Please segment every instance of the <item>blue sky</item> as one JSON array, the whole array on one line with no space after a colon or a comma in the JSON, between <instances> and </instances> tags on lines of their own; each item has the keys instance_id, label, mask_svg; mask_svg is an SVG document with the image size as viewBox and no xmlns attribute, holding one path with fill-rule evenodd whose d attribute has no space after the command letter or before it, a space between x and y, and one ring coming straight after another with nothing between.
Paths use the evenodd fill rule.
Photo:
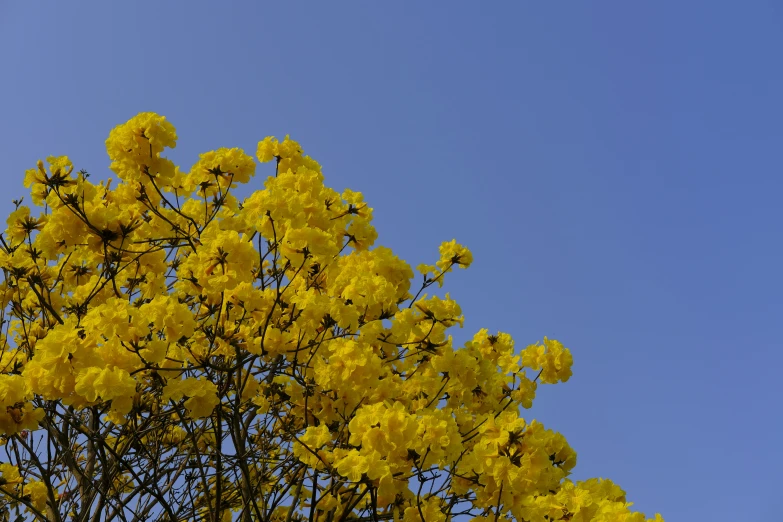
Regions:
<instances>
[{"instance_id":1,"label":"blue sky","mask_svg":"<svg viewBox=\"0 0 783 522\"><path fill-rule=\"evenodd\" d=\"M362 191L375 211L379 240L413 265L436 260L439 242L454 238L473 249L475 265L452 275L446 287L462 306L467 321L454 339L462 342L482 327L511 333L520 348L547 336L561 340L575 355L574 377L564 385L542 388L530 416L563 433L580 455L575 478L608 477L620 484L640 511L663 514L667 520L764 521L776 518L780 479L782 329L781 181L783 4L772 2L296 2L81 2L5 2L0 5L2 215L12 211L11 200L23 194L23 171L50 154L67 156L101 180L109 174L104 142L111 128L144 110L165 114L178 129L179 145L168 156L187 169L202 151L238 146L252 153L263 136L289 134L324 166L327 186ZM266 171L261 169L250 189L260 188Z\"/></svg>"}]
</instances>

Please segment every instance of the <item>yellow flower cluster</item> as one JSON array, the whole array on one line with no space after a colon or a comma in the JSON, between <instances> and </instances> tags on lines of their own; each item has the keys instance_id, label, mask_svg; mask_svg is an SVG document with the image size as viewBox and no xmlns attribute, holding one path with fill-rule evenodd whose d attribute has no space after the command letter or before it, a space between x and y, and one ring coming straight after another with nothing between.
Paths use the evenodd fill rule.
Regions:
<instances>
[{"instance_id":1,"label":"yellow flower cluster","mask_svg":"<svg viewBox=\"0 0 783 522\"><path fill-rule=\"evenodd\" d=\"M34 509L39 513L45 510L48 493L48 489L45 483L39 480L25 481L21 475L18 468L8 463L0 463L0 499L3 493L14 498L25 498Z\"/></svg>"},{"instance_id":2,"label":"yellow flower cluster","mask_svg":"<svg viewBox=\"0 0 783 522\"><path fill-rule=\"evenodd\" d=\"M24 430L31 430L37 428L43 412L39 410L34 410L32 405L29 401L32 395L22 376L16 375L0 374L0 434L12 434Z\"/></svg>"},{"instance_id":3,"label":"yellow flower cluster","mask_svg":"<svg viewBox=\"0 0 783 522\"><path fill-rule=\"evenodd\" d=\"M550 383L565 382L571 377L572 373L571 368L573 363L573 359L571 353L560 342L544 337L544 345L531 345L524 349L522 353L522 359L523 365L533 370L540 370L541 374L541 381L544 383Z\"/></svg>"},{"instance_id":4,"label":"yellow flower cluster","mask_svg":"<svg viewBox=\"0 0 783 522\"><path fill-rule=\"evenodd\" d=\"M472 252L454 240L441 244L438 261L417 267L425 278L420 290L412 292L413 269L386 247L371 248L377 239L370 208L360 192L326 188L321 167L292 139L265 138L257 146L257 160L276 164L262 188L240 202L229 191L256 175L255 160L236 147L204 153L187 173L161 155L178 141L174 125L155 113L142 113L111 131L105 145L117 180L95 184L66 157L51 157L26 173L24 182L43 211L37 217L29 207L17 205L2 236L0 295L8 324L0 360L0 432L7 439L84 414L92 425L80 428L82 435L111 434L104 442L111 455L158 443L203 462L214 471L193 479L198 513L216 512L227 521L253 493L273 495L288 483L301 505L290 508L337 520L346 510L372 509L395 520L435 522L452 518L457 501L469 503L476 520L644 521L643 515L629 511L624 492L609 481L568 481L577 457L562 435L520 417L520 407L531 408L539 384L566 382L571 375L572 353L550 338L516 353L511 335L481 330L458 348L448 330L465 322L459 304L449 296L429 296L422 291L437 282L440 287L453 266L470 267ZM50 497L45 482L24 480L15 466L0 463L0 491L41 511ZM113 477L112 494L133 491L139 479L127 470ZM426 494L411 485L441 478L441 494ZM298 519L273 503L269 518ZM213 489L226 497L223 503L209 505ZM223 450L229 432L235 453Z\"/></svg>"},{"instance_id":5,"label":"yellow flower cluster","mask_svg":"<svg viewBox=\"0 0 783 522\"><path fill-rule=\"evenodd\" d=\"M164 391L164 397L169 400L178 401L185 397L189 397L183 404L194 417L208 417L219 401L216 386L210 381L199 379L194 377L190 377L179 381L172 381L170 380Z\"/></svg>"}]
</instances>

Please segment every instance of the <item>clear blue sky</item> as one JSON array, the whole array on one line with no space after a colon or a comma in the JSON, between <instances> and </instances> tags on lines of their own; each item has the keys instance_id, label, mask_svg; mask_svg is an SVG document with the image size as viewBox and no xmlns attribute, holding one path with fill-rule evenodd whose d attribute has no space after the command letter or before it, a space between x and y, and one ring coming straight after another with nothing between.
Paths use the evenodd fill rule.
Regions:
<instances>
[{"instance_id":1,"label":"clear blue sky","mask_svg":"<svg viewBox=\"0 0 783 522\"><path fill-rule=\"evenodd\" d=\"M561 340L575 355L574 377L567 384L542 388L531 415L564 434L579 454L576 478L607 477L619 482L639 510L662 513L668 521L744 522L778 520L781 477L783 295L781 225L783 110L783 4L776 2L290 2L3 2L0 6L2 216L12 211L11 199L23 194L22 173L47 155L67 155L101 180L109 174L104 142L111 128L143 110L164 113L179 130L179 145L169 156L187 170L204 150L237 145L252 153L263 136L290 134L323 165L329 187L362 191L375 209L379 240L413 265L436 260L439 242L456 238L475 252L472 269L455 273L447 284L467 315L459 342L481 327L510 332L521 347L547 336Z\"/></svg>"}]
</instances>

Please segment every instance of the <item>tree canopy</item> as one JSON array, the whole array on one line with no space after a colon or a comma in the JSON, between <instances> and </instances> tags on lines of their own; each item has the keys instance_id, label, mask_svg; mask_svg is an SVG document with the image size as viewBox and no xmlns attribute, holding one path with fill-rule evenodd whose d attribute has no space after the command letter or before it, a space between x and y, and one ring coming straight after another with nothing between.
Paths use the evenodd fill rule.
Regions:
<instances>
[{"instance_id":1,"label":"tree canopy","mask_svg":"<svg viewBox=\"0 0 783 522\"><path fill-rule=\"evenodd\" d=\"M45 520L375 521L438 522L447 520L644 522L644 515L631 511L623 490L609 480L570 481L577 455L562 435L520 415L533 404L538 385L565 382L571 377L572 353L558 341L546 338L518 352L509 333L480 330L462 346L454 346L449 330L464 321L459 305L448 296L427 295L427 288L442 287L449 271L471 266L472 252L454 240L440 245L438 260L414 270L387 247L376 246L371 209L360 192L325 187L321 168L294 140L267 137L258 144L257 161L275 164L262 188L240 202L230 191L255 176L256 160L237 147L206 152L187 173L161 154L178 142L174 125L155 113L142 113L112 130L105 144L116 178L94 183L65 156L40 161L24 177L35 211L18 200L0 240L2 348L0 355L0 505L4 516Z\"/></svg>"}]
</instances>

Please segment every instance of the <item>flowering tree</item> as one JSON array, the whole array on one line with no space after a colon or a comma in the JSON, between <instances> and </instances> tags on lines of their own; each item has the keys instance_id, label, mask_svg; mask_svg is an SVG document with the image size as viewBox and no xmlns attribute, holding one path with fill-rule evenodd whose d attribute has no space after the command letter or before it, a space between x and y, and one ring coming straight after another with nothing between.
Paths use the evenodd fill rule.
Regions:
<instances>
[{"instance_id":1,"label":"flowering tree","mask_svg":"<svg viewBox=\"0 0 783 522\"><path fill-rule=\"evenodd\" d=\"M371 210L357 191L337 192L324 186L321 167L292 140L265 139L258 144L258 161L277 163L263 188L241 202L230 191L255 175L255 160L237 148L203 153L188 173L160 154L177 143L175 129L163 116L144 112L112 130L106 145L116 179L94 184L65 157L50 157L24 176L37 214L19 200L0 239L2 348L0 355L0 503L5 518L48 520L372 521L391 520L438 522L449 519L540 521L644 521L643 514L630 512L623 491L609 480L568 481L577 457L562 435L520 417L520 407L530 408L539 383L564 382L571 376L572 354L558 342L547 338L516 353L509 334L480 331L462 347L454 347L448 329L464 321L456 301L422 293L456 267L469 267L472 253L454 241L443 243L435 265L420 265L421 287L412 289L413 270L386 247L370 248L376 239Z\"/></svg>"}]
</instances>

